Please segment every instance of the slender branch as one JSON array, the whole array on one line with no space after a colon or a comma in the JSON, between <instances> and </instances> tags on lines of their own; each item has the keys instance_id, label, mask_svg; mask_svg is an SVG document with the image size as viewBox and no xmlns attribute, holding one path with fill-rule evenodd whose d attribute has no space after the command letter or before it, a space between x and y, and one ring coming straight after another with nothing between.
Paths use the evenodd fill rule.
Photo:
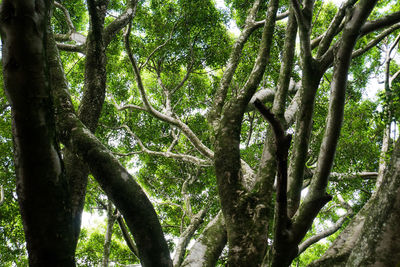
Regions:
<instances>
[{"instance_id":1,"label":"slender branch","mask_svg":"<svg viewBox=\"0 0 400 267\"><path fill-rule=\"evenodd\" d=\"M214 102L212 107L209 113L209 119L210 123L214 128L216 130L226 98L231 81L239 63L241 55L244 45L247 41L249 37L253 32L257 28L254 25L254 21L258 10L260 5L260 0L255 0L247 16L244 28L233 46L229 59L227 63L217 91L214 97Z\"/></svg>"},{"instance_id":2,"label":"slender branch","mask_svg":"<svg viewBox=\"0 0 400 267\"><path fill-rule=\"evenodd\" d=\"M139 259L139 252L137 247L128 230L125 222L121 214L118 211L117 216L117 221L121 230L123 237L128 247L135 256Z\"/></svg>"},{"instance_id":3,"label":"slender branch","mask_svg":"<svg viewBox=\"0 0 400 267\"><path fill-rule=\"evenodd\" d=\"M107 226L103 248L103 250L102 267L108 267L109 263L109 259L111 250L111 241L113 232L113 228L115 221L117 217L115 216L117 211L113 206L112 202L108 199L107 209L106 207L107 219Z\"/></svg>"},{"instance_id":4,"label":"slender branch","mask_svg":"<svg viewBox=\"0 0 400 267\"><path fill-rule=\"evenodd\" d=\"M331 235L340 229L345 222L347 218L352 216L354 213L350 205L344 201L342 197L338 195L339 200L344 208L348 211L336 221L334 225L323 231L309 238L303 242L299 245L299 250L298 255L299 255L303 252L309 247L322 239Z\"/></svg>"},{"instance_id":5,"label":"slender branch","mask_svg":"<svg viewBox=\"0 0 400 267\"><path fill-rule=\"evenodd\" d=\"M76 29L71 19L68 9L63 6L63 5L56 1L54 1L54 6L62 11L64 14L69 30L70 33L76 31Z\"/></svg>"},{"instance_id":6,"label":"slender branch","mask_svg":"<svg viewBox=\"0 0 400 267\"><path fill-rule=\"evenodd\" d=\"M179 141L180 132L179 130L177 134L173 131L175 130L172 130L171 135L173 138L173 140L167 150L167 152L171 152L173 148L177 145Z\"/></svg>"},{"instance_id":7,"label":"slender branch","mask_svg":"<svg viewBox=\"0 0 400 267\"><path fill-rule=\"evenodd\" d=\"M171 91L171 95L172 95L183 86L190 76L192 72L194 64L193 59L192 60L192 61L188 67L186 73L184 77L179 84L174 87Z\"/></svg>"},{"instance_id":8,"label":"slender branch","mask_svg":"<svg viewBox=\"0 0 400 267\"><path fill-rule=\"evenodd\" d=\"M282 13L280 13L276 15L276 21L282 20L288 17L290 13L289 9L288 11L286 11ZM254 22L253 26L256 30L257 29L264 26L266 20L265 19L263 20Z\"/></svg>"},{"instance_id":9,"label":"slender branch","mask_svg":"<svg viewBox=\"0 0 400 267\"><path fill-rule=\"evenodd\" d=\"M341 5L335 16L332 21L327 30L322 36L322 38L319 45L317 56L317 58L321 57L328 49L333 39L338 33L343 20L345 16L347 11L358 1L356 0L349 0Z\"/></svg>"},{"instance_id":10,"label":"slender branch","mask_svg":"<svg viewBox=\"0 0 400 267\"><path fill-rule=\"evenodd\" d=\"M360 48L354 51L352 55L353 58L357 57L363 54L369 50L374 47L381 41L390 34L394 32L396 30L400 28L400 23L398 23L393 25L379 34L364 47L362 48Z\"/></svg>"},{"instance_id":11,"label":"slender branch","mask_svg":"<svg viewBox=\"0 0 400 267\"><path fill-rule=\"evenodd\" d=\"M164 114L153 108L148 99L147 96L136 61L132 54L131 47L130 49L129 35L131 27L131 23L125 36L125 44L126 50L135 74L136 78L137 85L142 98L142 100L147 112L148 112L155 117L163 121L173 125L177 127L182 130L182 131L192 144L200 153L209 158L213 158L214 152L204 145L201 141L191 129L185 124L180 120Z\"/></svg>"},{"instance_id":12,"label":"slender branch","mask_svg":"<svg viewBox=\"0 0 400 267\"><path fill-rule=\"evenodd\" d=\"M145 107L144 109L144 107L131 104L126 104L128 105L121 106L117 109L120 111L129 109L132 110L132 109L134 110L147 111Z\"/></svg>"},{"instance_id":13,"label":"slender branch","mask_svg":"<svg viewBox=\"0 0 400 267\"><path fill-rule=\"evenodd\" d=\"M331 172L330 175L329 180L332 181L340 181L350 179L359 179L357 178L366 179L376 179L378 175L378 172L365 172L355 173L345 174L341 173Z\"/></svg>"},{"instance_id":14,"label":"slender branch","mask_svg":"<svg viewBox=\"0 0 400 267\"><path fill-rule=\"evenodd\" d=\"M173 28L170 33L169 37L165 42L154 49L147 58L145 62L139 66L139 70L140 70L145 67L148 63L149 61L156 52L161 49L172 39L175 28L176 28L177 22L176 22L173 27Z\"/></svg>"},{"instance_id":15,"label":"slender branch","mask_svg":"<svg viewBox=\"0 0 400 267\"><path fill-rule=\"evenodd\" d=\"M361 31L361 35L365 35L374 31L387 27L399 22L400 20L400 11L396 12L395 12L383 17L372 21L368 21L362 26Z\"/></svg>"},{"instance_id":16,"label":"slender branch","mask_svg":"<svg viewBox=\"0 0 400 267\"><path fill-rule=\"evenodd\" d=\"M275 24L276 13L280 2L270 1L268 9L266 15L267 18L263 30L261 41L259 47L258 53L252 70L245 84L240 90L239 95L237 98L236 103L231 103L234 105L239 104L239 110L243 107L247 106L249 102L254 94L262 79L266 66L268 63L270 55L271 43L272 41ZM238 111L237 114L241 114L241 111Z\"/></svg>"},{"instance_id":17,"label":"slender branch","mask_svg":"<svg viewBox=\"0 0 400 267\"><path fill-rule=\"evenodd\" d=\"M282 64L280 69L278 87L272 108L272 112L277 115L280 120L284 116L285 108L286 101L290 86L291 81L291 76L293 68L295 51L297 30L297 24L296 19L293 8L289 8L291 12L288 20L286 32L285 34L284 51L282 55Z\"/></svg>"},{"instance_id":18,"label":"slender branch","mask_svg":"<svg viewBox=\"0 0 400 267\"><path fill-rule=\"evenodd\" d=\"M185 161L201 166L208 166L212 163L208 160L206 160L198 158L197 157L185 154L180 154L172 153L168 151L164 152L154 151L150 150L144 146L144 145L137 135L126 125L122 125L121 128L124 128L129 134L130 135L136 139L137 143L141 149L143 154L144 153L149 154L149 155L162 156L168 158L172 158L181 160ZM136 154L140 152L132 152ZM124 155L128 155L130 154L126 154Z\"/></svg>"},{"instance_id":19,"label":"slender branch","mask_svg":"<svg viewBox=\"0 0 400 267\"><path fill-rule=\"evenodd\" d=\"M4 195L4 189L2 184L0 187L0 207L3 203L5 198Z\"/></svg>"},{"instance_id":20,"label":"slender branch","mask_svg":"<svg viewBox=\"0 0 400 267\"><path fill-rule=\"evenodd\" d=\"M393 81L397 79L398 78L400 74L400 70L398 71L391 77L390 82L390 87L392 87L392 85Z\"/></svg>"}]
</instances>

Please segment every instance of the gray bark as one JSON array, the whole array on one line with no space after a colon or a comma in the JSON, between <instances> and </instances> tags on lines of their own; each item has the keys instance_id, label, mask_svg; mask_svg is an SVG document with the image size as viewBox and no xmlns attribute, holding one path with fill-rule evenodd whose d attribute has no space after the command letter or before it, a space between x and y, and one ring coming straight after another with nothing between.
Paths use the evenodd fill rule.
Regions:
<instances>
[{"instance_id":1,"label":"gray bark","mask_svg":"<svg viewBox=\"0 0 400 267\"><path fill-rule=\"evenodd\" d=\"M209 223L200 236L191 248L188 254L183 262L181 266L184 267L212 267L216 266L217 261L227 241L226 225L221 211L217 216Z\"/></svg>"},{"instance_id":2,"label":"gray bark","mask_svg":"<svg viewBox=\"0 0 400 267\"><path fill-rule=\"evenodd\" d=\"M170 258L168 247L166 242L157 216L151 203L143 191L133 178L122 166L109 150L101 144L93 134L82 123L75 114L73 106L68 92L68 88L54 39L50 36L48 39L48 59L50 67L51 80L55 87L55 105L57 109L57 126L60 134L59 137L66 147L75 154L89 166L89 169L104 191L124 217L130 230L133 234L139 251L139 257L143 266L171 266L172 262Z\"/></svg>"}]
</instances>

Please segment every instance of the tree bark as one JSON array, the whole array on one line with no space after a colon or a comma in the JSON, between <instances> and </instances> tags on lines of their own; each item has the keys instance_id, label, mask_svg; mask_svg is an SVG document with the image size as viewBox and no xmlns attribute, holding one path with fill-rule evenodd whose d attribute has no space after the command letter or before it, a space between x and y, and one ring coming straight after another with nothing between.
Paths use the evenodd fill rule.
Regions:
<instances>
[{"instance_id":1,"label":"tree bark","mask_svg":"<svg viewBox=\"0 0 400 267\"><path fill-rule=\"evenodd\" d=\"M347 266L396 266L400 261L400 224L398 223L400 220L400 142L398 141L393 152L392 159L387 171L384 176L382 184L378 190L351 222L342 232L332 245L321 258L308 265L311 267L322 266L332 267Z\"/></svg>"},{"instance_id":2,"label":"tree bark","mask_svg":"<svg viewBox=\"0 0 400 267\"><path fill-rule=\"evenodd\" d=\"M212 267L216 266L217 261L227 241L227 237L225 221L221 212L219 212L216 217L212 220L204 230L196 242L195 242L181 266L184 267Z\"/></svg>"},{"instance_id":3,"label":"tree bark","mask_svg":"<svg viewBox=\"0 0 400 267\"><path fill-rule=\"evenodd\" d=\"M100 143L97 139L82 123L75 114L73 106L68 91L68 89L55 41L53 37L49 35L48 42L48 61L51 69L50 76L55 88L55 105L57 112L57 117L56 121L60 139L68 149L74 153L89 166L89 169L104 191L124 217L130 230L134 236L139 252L139 257L143 266L171 266L172 262L170 258L168 247L166 242L156 213L151 203L143 191L133 178L123 167L108 149Z\"/></svg>"},{"instance_id":4,"label":"tree bark","mask_svg":"<svg viewBox=\"0 0 400 267\"><path fill-rule=\"evenodd\" d=\"M226 222L228 237L229 254L228 259L228 266L257 266L261 265L267 247L268 217L269 213L267 210L268 203L264 196L250 193L244 185L243 180L243 175L241 167L240 150L239 146L241 125L245 110L251 98L255 92L263 76L269 57L270 48L274 30L276 14L278 7L279 1L273 0L269 4L261 41L257 58L252 71L246 83L240 91L239 95L228 103L222 113L219 128L217 129L215 145L215 167L219 194L221 201L222 210Z\"/></svg>"},{"instance_id":5,"label":"tree bark","mask_svg":"<svg viewBox=\"0 0 400 267\"><path fill-rule=\"evenodd\" d=\"M12 108L12 113L15 165L17 180L17 192L27 245L30 266L75 266L71 207L71 203L67 180L56 137L54 114L54 108L52 98L52 85L48 79L48 66L45 61L46 53L47 24L49 20L51 1L18 0L14 1L4 0L1 6L1 34L3 45L3 52L2 56L5 91Z\"/></svg>"},{"instance_id":6,"label":"tree bark","mask_svg":"<svg viewBox=\"0 0 400 267\"><path fill-rule=\"evenodd\" d=\"M108 267L111 249L111 243L112 239L113 227L117 217L115 213L114 212L112 203L109 199L108 201L107 210L107 226L104 243L103 250L102 267Z\"/></svg>"}]
</instances>

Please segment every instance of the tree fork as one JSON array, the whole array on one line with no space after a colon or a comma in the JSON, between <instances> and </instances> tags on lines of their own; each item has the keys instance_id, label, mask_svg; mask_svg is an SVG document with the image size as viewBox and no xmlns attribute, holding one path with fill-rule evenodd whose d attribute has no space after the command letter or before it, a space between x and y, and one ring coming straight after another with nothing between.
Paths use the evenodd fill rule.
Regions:
<instances>
[{"instance_id":1,"label":"tree fork","mask_svg":"<svg viewBox=\"0 0 400 267\"><path fill-rule=\"evenodd\" d=\"M273 251L272 266L282 266L282 264L286 265L290 264L292 258L296 256L298 251L297 246L291 246L291 220L288 215L287 196L287 183L288 177L287 173L288 157L288 152L291 142L291 135L286 135L284 129L280 121L275 116L260 100L257 99L253 102L255 107L270 124L274 132L277 170L278 177L276 191L276 202L277 202L275 218L275 227Z\"/></svg>"}]
</instances>

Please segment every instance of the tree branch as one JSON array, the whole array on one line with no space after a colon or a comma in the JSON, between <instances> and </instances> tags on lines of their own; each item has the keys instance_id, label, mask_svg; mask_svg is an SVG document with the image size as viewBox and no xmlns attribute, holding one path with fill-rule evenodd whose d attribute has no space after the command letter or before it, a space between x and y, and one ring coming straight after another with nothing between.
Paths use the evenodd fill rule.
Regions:
<instances>
[{"instance_id":1,"label":"tree branch","mask_svg":"<svg viewBox=\"0 0 400 267\"><path fill-rule=\"evenodd\" d=\"M365 47L361 48L358 49L353 52L352 57L353 58L357 57L363 54L369 50L374 47L381 41L390 34L394 32L396 30L400 28L400 23L396 23L376 36L373 40L368 43Z\"/></svg>"},{"instance_id":2,"label":"tree branch","mask_svg":"<svg viewBox=\"0 0 400 267\"><path fill-rule=\"evenodd\" d=\"M57 43L57 48L60 50L71 52L78 52L84 54L86 53L85 49L85 45L81 44L74 45L70 44Z\"/></svg>"},{"instance_id":3,"label":"tree branch","mask_svg":"<svg viewBox=\"0 0 400 267\"><path fill-rule=\"evenodd\" d=\"M218 88L214 96L214 100L213 105L209 112L208 118L210 123L213 127L215 131L218 124L228 91L230 85L234 74L238 66L243 48L249 37L253 33L255 29L254 25L254 21L260 4L260 0L255 0L247 16L244 28L240 34L233 47L228 61L225 67L225 69Z\"/></svg>"},{"instance_id":4,"label":"tree branch","mask_svg":"<svg viewBox=\"0 0 400 267\"><path fill-rule=\"evenodd\" d=\"M362 26L361 31L361 35L365 35L374 31L387 27L399 22L400 20L400 11L389 14L389 15L386 16L372 21L368 21Z\"/></svg>"},{"instance_id":5,"label":"tree branch","mask_svg":"<svg viewBox=\"0 0 400 267\"><path fill-rule=\"evenodd\" d=\"M364 179L376 179L378 175L378 172L368 172L352 173L348 174L344 173L345 174L341 173L331 172L330 175L329 180L332 181L340 181L350 179L355 179L359 178Z\"/></svg>"},{"instance_id":6,"label":"tree branch","mask_svg":"<svg viewBox=\"0 0 400 267\"><path fill-rule=\"evenodd\" d=\"M278 175L276 191L276 199L277 205L275 218L274 249L274 253L272 261L272 266L278 266L283 257L287 257L285 249L286 245L289 241L289 237L287 233L289 232L291 224L290 218L288 217L287 202L287 172L288 152L291 141L291 135L286 135L284 129L279 120L259 100L255 100L254 104L257 109L270 124L273 130L275 139L275 150L276 154L277 170Z\"/></svg>"},{"instance_id":7,"label":"tree branch","mask_svg":"<svg viewBox=\"0 0 400 267\"><path fill-rule=\"evenodd\" d=\"M104 30L103 36L104 40L104 44L107 48L108 45L117 33L121 30L132 20L135 15L137 7L138 1L139 0L130 0L126 9L126 10L107 26Z\"/></svg>"},{"instance_id":8,"label":"tree branch","mask_svg":"<svg viewBox=\"0 0 400 267\"><path fill-rule=\"evenodd\" d=\"M5 198L4 195L4 190L3 185L0 185L0 207L3 203Z\"/></svg>"},{"instance_id":9,"label":"tree branch","mask_svg":"<svg viewBox=\"0 0 400 267\"><path fill-rule=\"evenodd\" d=\"M335 60L333 79L331 86L331 96L328 117L317 165L317 170L312 180L308 194L301 205L293 225L293 236L295 241L300 242L308 230L319 211L331 198L326 192L326 188L333 161L334 156L343 118L345 95L348 71L350 64L352 52L359 36L358 33L376 4L377 0L360 0L356 6L352 17L348 22L344 29L339 48L336 55Z\"/></svg>"},{"instance_id":10,"label":"tree branch","mask_svg":"<svg viewBox=\"0 0 400 267\"><path fill-rule=\"evenodd\" d=\"M216 266L217 261L227 241L227 234L224 219L221 210L214 218L213 220L209 222L207 226L197 240L190 249L186 258L183 262L181 266L183 267L198 266Z\"/></svg>"},{"instance_id":11,"label":"tree branch","mask_svg":"<svg viewBox=\"0 0 400 267\"><path fill-rule=\"evenodd\" d=\"M195 232L199 227L203 221L205 216L207 213L207 208L202 210L192 217L189 225L181 235L178 241L175 251L175 253L173 261L173 265L174 267L178 267L182 264L186 250L186 248Z\"/></svg>"},{"instance_id":12,"label":"tree branch","mask_svg":"<svg viewBox=\"0 0 400 267\"><path fill-rule=\"evenodd\" d=\"M122 125L121 128L125 129L128 133L130 136L134 137L142 151L142 153L145 153L151 155L160 156L168 158L172 158L185 161L201 166L210 166L211 162L208 160L201 159L190 155L184 154L180 154L172 153L168 151L164 152L154 151L147 149L136 134L134 134L132 130L126 125ZM132 152L136 154L140 152Z\"/></svg>"},{"instance_id":13,"label":"tree branch","mask_svg":"<svg viewBox=\"0 0 400 267\"><path fill-rule=\"evenodd\" d=\"M137 244L141 261L143 265L154 266L171 266L172 262L170 258L168 246L166 242L156 213L151 203L141 188L127 171L122 166L107 148L101 144L98 140L79 120L75 114L73 105L71 101L61 63L55 43L54 39L49 34L48 46L49 44L48 62L50 71L51 83L54 89L54 93L57 128L59 133L58 137L69 150L79 156L89 167L91 172L107 195L113 202L124 217L134 237ZM148 242L149 238L154 242Z\"/></svg>"},{"instance_id":14,"label":"tree branch","mask_svg":"<svg viewBox=\"0 0 400 267\"><path fill-rule=\"evenodd\" d=\"M76 31L76 29L72 21L68 10L63 5L56 1L54 1L54 6L59 9L63 12L69 29L69 34Z\"/></svg>"},{"instance_id":15,"label":"tree branch","mask_svg":"<svg viewBox=\"0 0 400 267\"><path fill-rule=\"evenodd\" d=\"M154 49L149 55L144 63L139 66L139 70L141 70L147 65L149 61L156 52L161 49L172 39L175 28L177 24L177 22L176 22L173 27L173 28L170 33L169 37L165 42Z\"/></svg>"},{"instance_id":16,"label":"tree branch","mask_svg":"<svg viewBox=\"0 0 400 267\"><path fill-rule=\"evenodd\" d=\"M347 209L347 212L337 220L333 226L309 238L300 244L299 247L298 255L299 255L304 252L307 248L324 238L329 236L333 234L340 229L345 222L347 218L352 216L354 213L351 207L348 203L345 203L343 199L339 194L338 197L343 206Z\"/></svg>"},{"instance_id":17,"label":"tree branch","mask_svg":"<svg viewBox=\"0 0 400 267\"><path fill-rule=\"evenodd\" d=\"M320 58L328 49L334 37L338 34L342 24L343 19L344 19L346 14L349 10L357 1L358 0L349 0L347 1L341 5L332 21L327 30L322 36L322 38L319 44L317 55L317 58Z\"/></svg>"},{"instance_id":18,"label":"tree branch","mask_svg":"<svg viewBox=\"0 0 400 267\"><path fill-rule=\"evenodd\" d=\"M173 125L177 127L182 131L192 144L200 153L209 158L213 158L214 154L212 150L205 146L201 141L189 127L180 120L164 114L154 109L147 98L144 86L142 82L141 75L139 70L137 66L136 60L134 58L130 47L129 36L131 23L125 36L125 44L126 50L135 74L136 78L137 85L142 98L143 103L147 112L148 112L155 117L163 121Z\"/></svg>"},{"instance_id":19,"label":"tree branch","mask_svg":"<svg viewBox=\"0 0 400 267\"><path fill-rule=\"evenodd\" d=\"M139 259L139 252L137 247L128 230L125 222L121 214L118 211L117 221L121 230L123 237L128 247L133 254Z\"/></svg>"}]
</instances>

